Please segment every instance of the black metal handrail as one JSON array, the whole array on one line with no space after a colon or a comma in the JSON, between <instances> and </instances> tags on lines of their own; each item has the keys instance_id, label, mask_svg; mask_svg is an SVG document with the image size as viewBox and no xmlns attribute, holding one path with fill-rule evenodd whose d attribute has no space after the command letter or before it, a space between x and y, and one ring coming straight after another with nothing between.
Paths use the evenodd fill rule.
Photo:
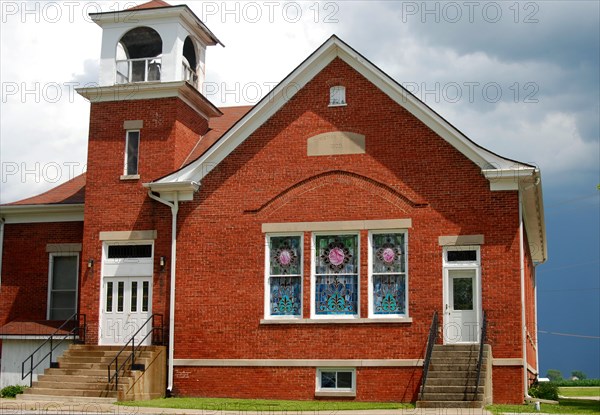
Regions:
<instances>
[{"instance_id":1,"label":"black metal handrail","mask_svg":"<svg viewBox=\"0 0 600 415\"><path fill-rule=\"evenodd\" d=\"M152 344L163 344L163 318L162 314L153 314L143 323L124 346L120 350L112 361L108 365L108 383L110 384L114 378L116 391L118 388L118 384L119 372L124 368L128 361L131 361L130 368L134 368L135 364L135 355L140 347L142 347L143 342L152 334ZM136 337L140 332L151 321L151 327L147 334L142 339L137 342L137 346L135 345L136 341ZM128 347L131 342L131 354L125 358L119 366L119 357ZM156 326L154 324L155 317L160 317L160 325ZM154 340L156 332L160 333L159 340ZM114 363L115 371L111 376L111 369Z\"/></svg>"},{"instance_id":2,"label":"black metal handrail","mask_svg":"<svg viewBox=\"0 0 600 415\"><path fill-rule=\"evenodd\" d=\"M473 400L476 400L478 393L478 389L480 382L481 368L483 359L484 343L486 339L487 333L487 316L485 310L483 313L483 320L481 328L480 340L479 345L479 354L477 366L477 371L475 388Z\"/></svg>"},{"instance_id":3,"label":"black metal handrail","mask_svg":"<svg viewBox=\"0 0 600 415\"><path fill-rule=\"evenodd\" d=\"M430 361L434 345L436 341L438 329L438 313L436 309L433 315L428 337L425 358L423 365L423 374L422 379L420 396L421 400L423 399L425 383L427 378Z\"/></svg>"},{"instance_id":4,"label":"black metal handrail","mask_svg":"<svg viewBox=\"0 0 600 415\"><path fill-rule=\"evenodd\" d=\"M53 366L53 353L56 348L66 340L69 336L73 336L73 341L76 342L78 337L80 342L86 343L85 342L86 329L87 327L85 314L74 313L57 328L55 332L50 335L33 353L22 362L22 380L30 375L29 384L31 388L33 379L33 372L49 355L50 366ZM34 366L34 355L37 353L48 343L50 343L50 349ZM55 343L55 338L59 332L63 330L67 324L75 321L75 325L68 333L64 334L59 338L57 343ZM29 371L25 374L25 366L28 360L29 362ZM83 324L80 324L81 319L83 319Z\"/></svg>"}]
</instances>

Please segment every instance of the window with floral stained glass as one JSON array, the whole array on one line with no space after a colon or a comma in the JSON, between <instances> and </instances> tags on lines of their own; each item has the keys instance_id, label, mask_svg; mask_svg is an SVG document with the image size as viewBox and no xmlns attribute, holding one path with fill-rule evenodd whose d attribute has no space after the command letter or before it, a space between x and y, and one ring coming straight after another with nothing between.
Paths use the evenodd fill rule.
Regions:
<instances>
[{"instance_id":1,"label":"window with floral stained glass","mask_svg":"<svg viewBox=\"0 0 600 415\"><path fill-rule=\"evenodd\" d=\"M302 254L302 239L300 235L294 235L290 236L269 236L267 253L269 265L267 287L269 293L267 316L272 316L276 317L283 316L294 316L299 317L302 313L302 263L303 259Z\"/></svg>"},{"instance_id":2,"label":"window with floral stained glass","mask_svg":"<svg viewBox=\"0 0 600 415\"><path fill-rule=\"evenodd\" d=\"M371 233L370 267L371 281L370 288L371 296L369 308L371 316L407 316L407 310L406 306L407 302L406 234L402 232Z\"/></svg>"},{"instance_id":3,"label":"window with floral stained glass","mask_svg":"<svg viewBox=\"0 0 600 415\"><path fill-rule=\"evenodd\" d=\"M314 280L314 308L313 315L318 316L334 316L339 315L358 316L358 305L359 291L358 287L359 275L359 259L358 234L342 234L340 235L315 235Z\"/></svg>"}]
</instances>

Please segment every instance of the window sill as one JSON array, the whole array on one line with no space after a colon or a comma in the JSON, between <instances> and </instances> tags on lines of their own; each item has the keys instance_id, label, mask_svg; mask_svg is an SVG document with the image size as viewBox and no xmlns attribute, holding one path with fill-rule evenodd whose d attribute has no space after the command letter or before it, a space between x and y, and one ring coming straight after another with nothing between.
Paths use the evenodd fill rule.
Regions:
<instances>
[{"instance_id":1,"label":"window sill","mask_svg":"<svg viewBox=\"0 0 600 415\"><path fill-rule=\"evenodd\" d=\"M315 393L315 397L356 397L356 392L354 391L316 391Z\"/></svg>"},{"instance_id":2,"label":"window sill","mask_svg":"<svg viewBox=\"0 0 600 415\"><path fill-rule=\"evenodd\" d=\"M329 104L328 107L343 107L347 106L347 103L342 103L344 104Z\"/></svg>"},{"instance_id":3,"label":"window sill","mask_svg":"<svg viewBox=\"0 0 600 415\"><path fill-rule=\"evenodd\" d=\"M284 319L260 319L260 325L294 324L369 324L412 323L412 318L408 317L406 318L366 318L344 319L300 319L296 318Z\"/></svg>"},{"instance_id":4,"label":"window sill","mask_svg":"<svg viewBox=\"0 0 600 415\"><path fill-rule=\"evenodd\" d=\"M140 175L139 174L137 175L122 175L120 176L120 180L124 181L129 180L138 180L140 179Z\"/></svg>"}]
</instances>

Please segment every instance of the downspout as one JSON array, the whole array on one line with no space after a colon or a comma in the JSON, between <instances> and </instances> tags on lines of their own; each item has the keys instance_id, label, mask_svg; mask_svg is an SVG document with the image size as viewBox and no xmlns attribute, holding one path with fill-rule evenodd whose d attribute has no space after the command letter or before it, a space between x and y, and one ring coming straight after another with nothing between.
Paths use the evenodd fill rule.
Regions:
<instances>
[{"instance_id":1,"label":"downspout","mask_svg":"<svg viewBox=\"0 0 600 415\"><path fill-rule=\"evenodd\" d=\"M534 275L534 305L535 327L535 343L536 359L537 379L539 379L540 373L539 353L538 332L538 325L537 302L537 280L536 265L533 269Z\"/></svg>"},{"instance_id":2,"label":"downspout","mask_svg":"<svg viewBox=\"0 0 600 415\"><path fill-rule=\"evenodd\" d=\"M174 333L175 315L175 299L176 277L176 261L177 225L178 203L178 193L174 192L174 199L173 203L167 201L153 194L152 190L148 190L148 196L151 198L170 207L172 215L171 252L170 292L169 315L169 336L168 359L168 382L167 389L169 393L172 392L173 384Z\"/></svg>"},{"instance_id":3,"label":"downspout","mask_svg":"<svg viewBox=\"0 0 600 415\"><path fill-rule=\"evenodd\" d=\"M2 270L3 250L4 228L5 221L4 218L0 218L0 291L1 293L2 281Z\"/></svg>"},{"instance_id":4,"label":"downspout","mask_svg":"<svg viewBox=\"0 0 600 415\"><path fill-rule=\"evenodd\" d=\"M519 225L520 269L521 291L521 301L522 337L523 359L523 367L524 395L525 399L531 398L528 393L528 378L527 355L527 331L526 320L525 297L525 278L524 257L525 259L524 250L524 236L522 204L522 191L520 186L518 191L519 213Z\"/></svg>"}]
</instances>

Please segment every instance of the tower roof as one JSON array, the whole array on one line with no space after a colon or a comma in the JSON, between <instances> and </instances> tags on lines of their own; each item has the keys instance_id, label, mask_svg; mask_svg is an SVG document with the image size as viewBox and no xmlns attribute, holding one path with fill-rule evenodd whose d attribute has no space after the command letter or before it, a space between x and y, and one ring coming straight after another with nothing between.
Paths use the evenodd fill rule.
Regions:
<instances>
[{"instance_id":1,"label":"tower roof","mask_svg":"<svg viewBox=\"0 0 600 415\"><path fill-rule=\"evenodd\" d=\"M161 0L152 0L150 1L142 4L126 9L127 10L133 10L150 9L168 7L174 7L165 1Z\"/></svg>"}]
</instances>

